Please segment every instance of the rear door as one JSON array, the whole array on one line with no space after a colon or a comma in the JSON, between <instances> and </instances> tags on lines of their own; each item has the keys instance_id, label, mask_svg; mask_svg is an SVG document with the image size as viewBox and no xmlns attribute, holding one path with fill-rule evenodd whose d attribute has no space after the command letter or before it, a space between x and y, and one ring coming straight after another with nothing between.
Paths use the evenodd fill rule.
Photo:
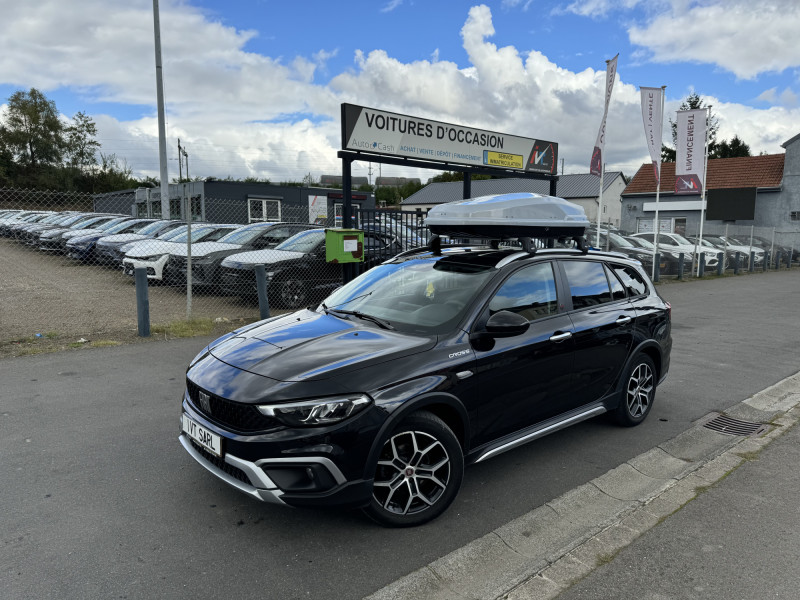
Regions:
<instances>
[{"instance_id":1,"label":"rear door","mask_svg":"<svg viewBox=\"0 0 800 600\"><path fill-rule=\"evenodd\" d=\"M571 309L568 313L573 326L575 351L574 360L574 388L568 400L569 408L576 408L600 399L608 393L616 382L624 366L633 343L634 324L636 313L627 296L627 291L618 278L602 261L594 260L573 259L559 261L566 285L569 290Z\"/></svg>"}]
</instances>

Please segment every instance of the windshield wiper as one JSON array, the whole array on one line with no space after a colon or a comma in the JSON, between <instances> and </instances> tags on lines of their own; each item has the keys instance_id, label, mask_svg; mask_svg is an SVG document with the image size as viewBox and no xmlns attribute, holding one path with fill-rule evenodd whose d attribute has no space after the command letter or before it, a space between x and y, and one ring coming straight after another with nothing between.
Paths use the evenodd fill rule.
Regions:
<instances>
[{"instance_id":1,"label":"windshield wiper","mask_svg":"<svg viewBox=\"0 0 800 600\"><path fill-rule=\"evenodd\" d=\"M351 315L364 320L372 322L384 329L391 330L395 329L391 324L384 320L374 316L357 311L334 308L329 308L323 304L322 306L326 313L330 313L332 312L347 315Z\"/></svg>"}]
</instances>

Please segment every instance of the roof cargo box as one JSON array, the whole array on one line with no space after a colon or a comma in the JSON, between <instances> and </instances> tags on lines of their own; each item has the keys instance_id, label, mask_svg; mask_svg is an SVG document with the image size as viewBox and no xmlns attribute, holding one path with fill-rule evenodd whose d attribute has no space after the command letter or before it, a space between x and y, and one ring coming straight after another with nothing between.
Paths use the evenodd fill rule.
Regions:
<instances>
[{"instance_id":1,"label":"roof cargo box","mask_svg":"<svg viewBox=\"0 0 800 600\"><path fill-rule=\"evenodd\" d=\"M551 238L583 236L589 223L583 208L561 198L530 193L512 193L485 196L442 204L434 207L428 213L425 223L432 233L443 236L500 239L525 237L536 238Z\"/></svg>"}]
</instances>

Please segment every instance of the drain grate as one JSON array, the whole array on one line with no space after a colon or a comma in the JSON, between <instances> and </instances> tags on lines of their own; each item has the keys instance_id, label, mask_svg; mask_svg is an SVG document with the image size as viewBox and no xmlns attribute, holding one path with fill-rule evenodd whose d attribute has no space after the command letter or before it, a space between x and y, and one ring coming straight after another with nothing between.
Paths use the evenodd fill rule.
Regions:
<instances>
[{"instance_id":1,"label":"drain grate","mask_svg":"<svg viewBox=\"0 0 800 600\"><path fill-rule=\"evenodd\" d=\"M718 415L703 425L704 427L717 432L730 435L747 436L753 436L762 434L768 429L766 424L743 421L722 415Z\"/></svg>"}]
</instances>

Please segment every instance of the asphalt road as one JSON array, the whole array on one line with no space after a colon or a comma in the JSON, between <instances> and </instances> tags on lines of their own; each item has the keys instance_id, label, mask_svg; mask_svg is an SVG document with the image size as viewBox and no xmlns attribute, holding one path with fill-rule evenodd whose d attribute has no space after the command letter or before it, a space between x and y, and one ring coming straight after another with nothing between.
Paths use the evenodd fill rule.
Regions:
<instances>
[{"instance_id":1,"label":"asphalt road","mask_svg":"<svg viewBox=\"0 0 800 600\"><path fill-rule=\"evenodd\" d=\"M722 410L797 371L796 332L800 317L800 270L662 285L659 292L673 304L674 344L670 377L659 390L652 414L640 428L620 429L599 417L468 469L460 495L441 519L418 529L385 530L355 512L298 510L260 504L221 484L187 456L177 441L184 367L206 340L190 339L0 360L0 598L21 598L360 598L680 433L709 412Z\"/></svg>"}]
</instances>

